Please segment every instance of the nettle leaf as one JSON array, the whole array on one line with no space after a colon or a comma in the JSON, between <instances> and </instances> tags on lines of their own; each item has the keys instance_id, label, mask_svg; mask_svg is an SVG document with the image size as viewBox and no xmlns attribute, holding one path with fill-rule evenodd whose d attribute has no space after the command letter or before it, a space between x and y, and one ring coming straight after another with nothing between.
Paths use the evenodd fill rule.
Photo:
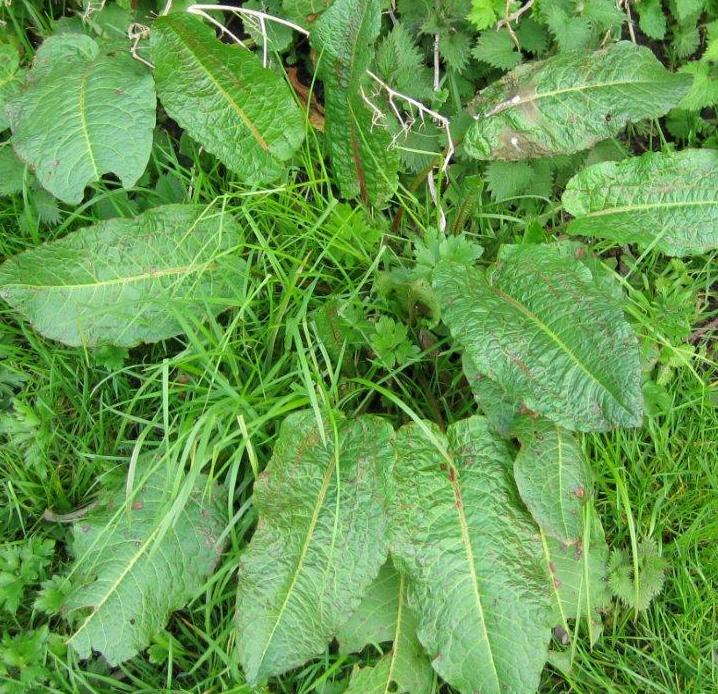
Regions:
<instances>
[{"instance_id":1,"label":"nettle leaf","mask_svg":"<svg viewBox=\"0 0 718 694\"><path fill-rule=\"evenodd\" d=\"M304 118L285 80L277 74L263 67L257 56L243 48L219 42L212 30L197 17L181 13L173 13L157 20L153 27L151 38L151 51L156 65L155 78L159 98L167 113L197 141L249 184L259 184L279 177L286 169L286 163L300 147L305 135Z\"/></svg>"},{"instance_id":2,"label":"nettle leaf","mask_svg":"<svg viewBox=\"0 0 718 694\"><path fill-rule=\"evenodd\" d=\"M514 476L520 496L540 527L550 535L567 544L579 542L583 533L583 507L591 492L591 482L590 471L579 445L572 433L544 420L534 421L527 418L515 427L515 434L522 445L514 461Z\"/></svg>"},{"instance_id":3,"label":"nettle leaf","mask_svg":"<svg viewBox=\"0 0 718 694\"><path fill-rule=\"evenodd\" d=\"M434 678L433 671L427 656L416 636L416 618L407 603L407 579L395 569L391 562L387 562L382 568L377 578L368 589L358 609L336 635L342 652L358 652L366 646L392 641L392 649L372 667L357 667L352 674L348 692L359 694L398 692L412 694L430 694Z\"/></svg>"},{"instance_id":4,"label":"nettle leaf","mask_svg":"<svg viewBox=\"0 0 718 694\"><path fill-rule=\"evenodd\" d=\"M707 149L665 153L655 152L617 162L604 162L582 170L568 182L562 200L564 209L576 217L568 226L567 231L572 234L612 239L618 244L635 243L644 248L655 248L669 255L683 256L701 253L718 247L718 152Z\"/></svg>"},{"instance_id":5,"label":"nettle leaf","mask_svg":"<svg viewBox=\"0 0 718 694\"><path fill-rule=\"evenodd\" d=\"M19 70L20 57L16 48L8 44L0 44L0 133L10 127L10 123L5 113L5 108L8 101L14 95L19 92L22 81L24 77L24 70Z\"/></svg>"},{"instance_id":6,"label":"nettle leaf","mask_svg":"<svg viewBox=\"0 0 718 694\"><path fill-rule=\"evenodd\" d=\"M291 414L282 424L271 460L255 485L253 503L259 514L259 524L247 551L241 557L238 572L237 624L239 631L239 658L249 682L255 684L282 673L322 653L340 626L349 618L386 559L383 470L388 469L392 458L392 426L378 417L367 416L351 421L337 421L334 427L324 425L325 441L313 411Z\"/></svg>"},{"instance_id":7,"label":"nettle leaf","mask_svg":"<svg viewBox=\"0 0 718 694\"><path fill-rule=\"evenodd\" d=\"M169 205L152 209L132 219L116 218L75 231L63 238L26 251L6 261L0 268L0 296L30 321L38 333L72 346L107 344L129 347L145 342L155 342L181 333L187 320L223 310L237 302L246 273L244 263L237 254L242 242L241 230L231 217L192 205Z\"/></svg>"},{"instance_id":8,"label":"nettle leaf","mask_svg":"<svg viewBox=\"0 0 718 694\"><path fill-rule=\"evenodd\" d=\"M373 124L373 112L361 96L361 88L373 56L373 45L379 34L381 18L379 0L336 0L317 22L312 34L312 43L319 56L317 74L325 86L325 131L334 174L342 194L346 198L359 197L362 201L381 206L393 195L398 184L399 157L396 148L391 146L391 134L385 127Z\"/></svg>"},{"instance_id":9,"label":"nettle leaf","mask_svg":"<svg viewBox=\"0 0 718 694\"><path fill-rule=\"evenodd\" d=\"M636 5L639 15L639 26L642 32L648 37L659 41L664 39L667 29L667 22L666 17L663 11L661 0L643 0Z\"/></svg>"},{"instance_id":10,"label":"nettle leaf","mask_svg":"<svg viewBox=\"0 0 718 694\"><path fill-rule=\"evenodd\" d=\"M414 35L401 23L397 23L382 39L376 50L375 63L375 71L384 81L398 91L420 100L424 99L429 100L433 97L432 77L431 72L425 65L425 56L415 43Z\"/></svg>"},{"instance_id":11,"label":"nettle leaf","mask_svg":"<svg viewBox=\"0 0 718 694\"><path fill-rule=\"evenodd\" d=\"M627 551L616 548L612 550L608 566L608 585L613 593L626 606L638 611L643 611L647 610L652 600L661 592L665 579L666 560L660 555L655 542L652 538L646 538L638 543L636 560L639 573L636 575L634 561Z\"/></svg>"},{"instance_id":12,"label":"nettle leaf","mask_svg":"<svg viewBox=\"0 0 718 694\"><path fill-rule=\"evenodd\" d=\"M601 611L609 605L610 593L607 581L609 551L601 523L594 509L590 505L586 509L588 518L586 529L579 543L568 545L543 533L542 538L545 562L551 579L552 609L552 623L563 628L567 635L569 631L568 620L580 620L588 633L591 646L597 641L602 631Z\"/></svg>"},{"instance_id":13,"label":"nettle leaf","mask_svg":"<svg viewBox=\"0 0 718 694\"><path fill-rule=\"evenodd\" d=\"M450 426L445 436L431 424L411 424L400 429L396 436L396 460L393 478L395 499L390 508L391 550L399 569L408 576L409 603L418 616L418 637L432 658L434 669L458 691L488 694L536 691L545 660L550 635L548 582L537 528L522 508L511 479L511 458L507 445L490 430L487 419L475 416Z\"/></svg>"},{"instance_id":14,"label":"nettle leaf","mask_svg":"<svg viewBox=\"0 0 718 694\"><path fill-rule=\"evenodd\" d=\"M434 272L433 285L442 306L442 318L477 369L498 383L510 402L520 401L525 407L573 431L604 431L617 426L639 426L642 419L641 375L637 340L625 318L620 304L607 287L607 279L574 256L582 250L566 244L502 246L496 264L489 272L448 261L439 262Z\"/></svg>"},{"instance_id":15,"label":"nettle leaf","mask_svg":"<svg viewBox=\"0 0 718 694\"><path fill-rule=\"evenodd\" d=\"M106 173L116 173L125 188L132 187L142 175L149 160L155 123L156 100L153 79L147 68L132 58L124 46L100 48L89 36L75 34L58 34L47 39L38 50L25 88L8 102L6 111L12 128L12 144L18 155L32 167L41 185L66 203L81 203L86 185L99 180Z\"/></svg>"},{"instance_id":16,"label":"nettle leaf","mask_svg":"<svg viewBox=\"0 0 718 694\"><path fill-rule=\"evenodd\" d=\"M483 32L479 37L472 52L473 56L478 60L486 63L501 70L506 70L515 67L521 60L521 56L507 31L496 31L492 30Z\"/></svg>"},{"instance_id":17,"label":"nettle leaf","mask_svg":"<svg viewBox=\"0 0 718 694\"><path fill-rule=\"evenodd\" d=\"M476 120L467 132L463 147L470 156L481 159L518 160L542 156L571 153L586 149L599 141L617 135L629 121L660 117L679 102L689 89L692 79L689 75L669 73L648 48L637 46L630 42L619 42L601 50L584 53L561 53L546 60L532 62L521 65L482 91L470 106Z\"/></svg>"},{"instance_id":18,"label":"nettle leaf","mask_svg":"<svg viewBox=\"0 0 718 694\"><path fill-rule=\"evenodd\" d=\"M80 622L67 643L83 658L89 658L93 651L100 652L112 666L132 657L150 645L152 637L164 627L172 611L182 608L202 587L207 577L212 573L222 551L220 536L227 523L220 501L224 491L218 486L210 487L204 474L182 481L175 499L169 491L178 483L176 468L145 460L137 468L135 475L136 485L126 500L119 488L115 494L108 494L98 507L74 525L72 550L76 560L67 579L69 583L61 612L65 618ZM176 500L186 496L180 507Z\"/></svg>"},{"instance_id":19,"label":"nettle leaf","mask_svg":"<svg viewBox=\"0 0 718 694\"><path fill-rule=\"evenodd\" d=\"M17 156L9 145L0 147L0 196L9 196L21 192L23 188L25 172L26 166Z\"/></svg>"},{"instance_id":20,"label":"nettle leaf","mask_svg":"<svg viewBox=\"0 0 718 694\"><path fill-rule=\"evenodd\" d=\"M560 51L565 52L578 51L587 47L591 40L593 32L591 23L587 17L570 14L556 4L551 3L542 14L547 25L554 37Z\"/></svg>"}]
</instances>

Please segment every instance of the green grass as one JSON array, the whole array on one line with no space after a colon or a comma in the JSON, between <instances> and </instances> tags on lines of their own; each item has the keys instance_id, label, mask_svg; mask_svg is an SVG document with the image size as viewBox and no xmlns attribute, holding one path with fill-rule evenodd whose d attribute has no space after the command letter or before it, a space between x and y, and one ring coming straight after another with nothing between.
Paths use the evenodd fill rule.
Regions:
<instances>
[{"instance_id":1,"label":"green grass","mask_svg":"<svg viewBox=\"0 0 718 694\"><path fill-rule=\"evenodd\" d=\"M83 665L58 646L46 652L47 691L133 692L162 690L246 692L234 650L235 568L256 520L251 503L251 482L268 460L278 424L290 411L326 402L350 414L383 408L401 422L412 412L447 424L473 410L454 355L439 341L410 364L388 369L375 360L344 376L318 338L312 313L329 295L364 301L368 314L389 310L372 290L375 271L409 252L406 239L434 222L432 208L406 199L408 213L397 236L391 235L387 220L337 206L321 177L266 194L244 195L215 172L187 172L178 167L174 173L195 180L194 199L226 207L246 227L252 282L247 296L237 308L215 320L186 326L187 337L131 351L122 364L82 350L64 348L36 336L4 307L0 329L0 370L5 410L0 415L4 443L0 449L0 519L3 535L10 543L37 536L66 542L69 526L42 520L46 509L64 515L92 501L106 475L123 468L137 446L153 447L178 465L197 461L212 478L226 481L229 518L228 546L219 568L189 608L176 613L149 653L110 671L101 661ZM546 668L542 692L711 692L717 685L718 573L718 372L707 338L693 356L681 356L673 318L656 299L656 285L687 287L699 321L707 321L717 275L712 260L694 260L677 270L653 255L631 271L626 284L638 333L663 347L665 391L661 413L648 418L645 428L584 437L597 483L597 504L610 546L629 548L644 536L655 538L669 564L665 588L646 613L638 615L616 603L604 617L604 635L592 651L580 637L573 646L573 666L566 674ZM272 692L339 692L354 664L378 655L340 656L331 648L325 656L271 683ZM487 247L524 233L510 210L488 209L471 224L472 234ZM15 228L18 200L9 200L0 209L2 256L38 242ZM9 635L42 625L46 618L31 609L36 587L31 585L16 616L0 612L0 629ZM63 229L40 233L46 239L90 220L93 208L68 216ZM63 634L67 626L53 618L50 629ZM344 364L354 365L352 353L344 350ZM410 338L422 345L416 328Z\"/></svg>"}]
</instances>

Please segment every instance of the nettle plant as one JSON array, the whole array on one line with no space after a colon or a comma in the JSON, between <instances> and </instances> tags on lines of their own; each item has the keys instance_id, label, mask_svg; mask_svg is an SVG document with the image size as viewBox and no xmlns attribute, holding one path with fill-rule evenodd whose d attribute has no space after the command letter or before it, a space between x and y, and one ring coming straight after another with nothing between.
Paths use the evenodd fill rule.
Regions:
<instances>
[{"instance_id":1,"label":"nettle plant","mask_svg":"<svg viewBox=\"0 0 718 694\"><path fill-rule=\"evenodd\" d=\"M405 2L383 8L379 0L272 1L266 8L162 2L153 16L142 3L90 3L81 23L47 38L25 68L15 47L1 44L0 127L11 131L0 153L3 193L22 190L75 205L108 173L128 190L144 175L152 149L157 108L249 188L274 184L294 169L308 135L322 145L339 195L376 208L391 204L402 173L421 172L437 208L437 228L415 243L416 265L397 267L379 278L386 292L406 304L426 307L432 328L459 352L480 413L441 428L406 411L408 424L397 428L381 413L349 418L321 405L287 416L253 494L259 525L238 566L237 637L239 658L249 684L258 685L321 654L334 639L344 653L391 642L376 665L355 669L348 689L353 692L431 692L437 676L460 692L534 692L547 659L562 667L561 642L586 634L592 645L601 635L601 616L613 594L642 610L662 584L661 563L649 541L611 558L593 502L591 473L576 433L640 426L645 413L638 339L625 315L622 288L615 275L577 239L598 238L682 257L718 247L718 154L709 150L664 151L586 166L567 181L561 204L571 219L561 240L501 245L493 263L478 262L484 250L461 233L463 212L486 178L494 192L516 177L541 178L566 159L620 133L628 124L660 118L690 95L693 77L668 71L649 49L619 38L626 16L612 1L587 3L586 17L570 3ZM110 345L127 348L181 334L190 319L223 312L251 294L243 229L223 208L173 203L87 226L7 260L0 268L0 296L45 337L88 349ZM74 568L47 583L40 603L75 625L68 643L83 659L98 651L113 665L134 656L201 587L221 557L227 520L219 488L209 493L204 475L154 467L150 455L133 462L122 502L110 493L74 527ZM318 329L345 348L357 326L342 305L330 297L316 318ZM414 357L404 327L388 318L374 336L375 352L392 362ZM307 90L285 76L289 60L307 67ZM468 71L471 60L485 83L477 95ZM663 16L657 3L645 2L646 21ZM129 18L129 43L111 29ZM168 515L166 490L177 492Z\"/></svg>"}]
</instances>

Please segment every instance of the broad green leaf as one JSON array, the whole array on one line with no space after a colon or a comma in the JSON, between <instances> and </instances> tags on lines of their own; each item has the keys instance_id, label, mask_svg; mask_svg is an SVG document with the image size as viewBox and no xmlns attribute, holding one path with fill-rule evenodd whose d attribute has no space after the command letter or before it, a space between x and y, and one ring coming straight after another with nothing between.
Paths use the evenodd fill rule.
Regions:
<instances>
[{"instance_id":1,"label":"broad green leaf","mask_svg":"<svg viewBox=\"0 0 718 694\"><path fill-rule=\"evenodd\" d=\"M391 550L399 569L408 576L409 603L418 616L418 637L433 659L434 669L450 684L461 692L492 694L535 691L545 661L550 634L548 580L542 556L538 530L522 507L511 478L511 458L507 445L492 432L486 419L476 416L450 426L445 436L430 424L411 424L398 431L395 439L394 502L389 509L392 533Z\"/></svg>"},{"instance_id":2,"label":"broad green leaf","mask_svg":"<svg viewBox=\"0 0 718 694\"><path fill-rule=\"evenodd\" d=\"M237 256L243 237L238 225L228 216L192 205L169 205L152 209L132 219L122 218L111 219L76 231L61 239L26 251L6 261L0 268L0 296L28 319L40 334L72 346L107 344L129 347L145 342L154 342L179 334L188 320L219 312L238 301L245 275L243 261Z\"/></svg>"},{"instance_id":3,"label":"broad green leaf","mask_svg":"<svg viewBox=\"0 0 718 694\"><path fill-rule=\"evenodd\" d=\"M495 431L505 438L512 435L514 425L520 418L523 412L519 400L510 400L505 392L497 383L486 376L465 352L462 358L462 366L464 374L470 386L475 399L481 411L487 418Z\"/></svg>"},{"instance_id":4,"label":"broad green leaf","mask_svg":"<svg viewBox=\"0 0 718 694\"><path fill-rule=\"evenodd\" d=\"M398 184L397 172L399 164L398 153L391 145L391 134L381 124L373 125L373 112L362 97L361 89L372 91L366 84L366 71L372 61L373 45L379 33L381 17L379 0L336 0L317 22L312 33L312 42L319 55L317 74L325 85L325 132L334 173L343 196L349 198L359 197L363 201L378 205L383 205L394 192Z\"/></svg>"},{"instance_id":5,"label":"broad green leaf","mask_svg":"<svg viewBox=\"0 0 718 694\"><path fill-rule=\"evenodd\" d=\"M430 694L434 677L428 658L416 636L416 619L406 601L407 582L406 577L396 571L392 563L388 561L382 568L377 578L368 589L358 608L347 623L335 634L342 652L358 652L366 646L392 641L392 648L375 666L356 668L353 673L348 691L357 694L386 694L393 692L415 694Z\"/></svg>"},{"instance_id":6,"label":"broad green leaf","mask_svg":"<svg viewBox=\"0 0 718 694\"><path fill-rule=\"evenodd\" d=\"M5 108L8 100L20 90L20 86L24 77L24 71L19 69L19 55L16 48L8 44L0 44L0 133L11 126L5 114Z\"/></svg>"},{"instance_id":7,"label":"broad green leaf","mask_svg":"<svg viewBox=\"0 0 718 694\"><path fill-rule=\"evenodd\" d=\"M514 476L520 496L540 527L551 536L567 544L577 543L583 536L583 507L591 492L590 472L580 447L573 434L545 420L534 421L526 418L514 429L522 447L514 460Z\"/></svg>"},{"instance_id":8,"label":"broad green leaf","mask_svg":"<svg viewBox=\"0 0 718 694\"><path fill-rule=\"evenodd\" d=\"M570 430L603 431L618 426L639 426L642 419L641 376L637 340L625 318L620 304L608 290L605 277L574 256L572 245L560 244L545 245L502 246L496 265L488 272L449 261L441 261L434 270L433 284L442 306L442 318L456 340L479 370L498 384L509 402L516 402Z\"/></svg>"},{"instance_id":9,"label":"broad green leaf","mask_svg":"<svg viewBox=\"0 0 718 694\"><path fill-rule=\"evenodd\" d=\"M396 617L399 610L401 576L389 560L381 569L377 577L368 588L359 605L350 618L336 632L335 637L339 644L340 653L349 653L361 651L366 645L376 645L393 640L396 628Z\"/></svg>"},{"instance_id":10,"label":"broad green leaf","mask_svg":"<svg viewBox=\"0 0 718 694\"><path fill-rule=\"evenodd\" d=\"M298 23L303 26L308 27L331 5L333 0L282 0L282 16Z\"/></svg>"},{"instance_id":11,"label":"broad green leaf","mask_svg":"<svg viewBox=\"0 0 718 694\"><path fill-rule=\"evenodd\" d=\"M660 117L677 104L687 92L693 79L689 75L669 73L648 48L637 46L630 42L621 42L591 53L564 52L543 61L535 61L521 65L481 92L470 106L475 120L467 132L463 147L470 156L481 159L516 160L576 152L587 148L599 141L617 135L629 121Z\"/></svg>"},{"instance_id":12,"label":"broad green leaf","mask_svg":"<svg viewBox=\"0 0 718 694\"><path fill-rule=\"evenodd\" d=\"M655 248L669 255L680 256L703 253L718 246L718 151L703 149L669 153L649 153L619 162L604 162L584 169L569 181L562 199L564 209L576 218L569 223L567 231L572 234L609 239L619 244L635 243L644 248Z\"/></svg>"},{"instance_id":13,"label":"broad green leaf","mask_svg":"<svg viewBox=\"0 0 718 694\"><path fill-rule=\"evenodd\" d=\"M217 486L210 487L204 474L181 481L176 497L170 491L178 484L177 469L146 460L137 466L132 493L125 499L122 487L109 494L97 508L76 523L73 529L73 551L75 562L68 577L69 591L62 606L62 615L78 624L68 643L83 658L89 658L93 651L100 652L112 666L132 657L150 645L151 638L164 627L171 612L181 608L199 591L214 568L222 552L220 536L227 522L221 502L222 490Z\"/></svg>"},{"instance_id":14,"label":"broad green leaf","mask_svg":"<svg viewBox=\"0 0 718 694\"><path fill-rule=\"evenodd\" d=\"M259 184L279 177L287 168L286 163L298 149L304 138L304 118L287 83L276 73L264 68L256 55L241 47L220 42L212 30L197 17L182 13L173 13L157 20L152 30L151 45L158 95L166 112L197 141L249 184Z\"/></svg>"},{"instance_id":15,"label":"broad green leaf","mask_svg":"<svg viewBox=\"0 0 718 694\"><path fill-rule=\"evenodd\" d=\"M544 558L550 577L550 585L552 597L552 623L563 627L569 633L568 620L580 620L579 628L588 630L591 646L597 641L602 631L601 611L609 605L610 597L607 582L607 574L608 548L600 520L592 507L588 505L586 509L588 517L581 542L573 545L567 545L541 532L544 552Z\"/></svg>"},{"instance_id":16,"label":"broad green leaf","mask_svg":"<svg viewBox=\"0 0 718 694\"><path fill-rule=\"evenodd\" d=\"M8 102L7 111L13 133L12 143L18 155L32 167L42 186L66 203L81 203L86 185L99 180L106 173L116 173L125 188L132 187L143 173L149 159L155 122L156 100L152 76L147 68L131 57L125 48L101 49L93 39L85 35L59 34L49 38L41 46L29 75L26 88Z\"/></svg>"},{"instance_id":17,"label":"broad green leaf","mask_svg":"<svg viewBox=\"0 0 718 694\"><path fill-rule=\"evenodd\" d=\"M386 558L383 471L389 467L392 457L392 425L374 416L323 425L325 441L313 411L291 414L283 423L268 466L255 485L253 503L259 514L259 526L239 564L237 614L239 658L249 682L255 684L300 665L323 652L338 629L351 615Z\"/></svg>"}]
</instances>

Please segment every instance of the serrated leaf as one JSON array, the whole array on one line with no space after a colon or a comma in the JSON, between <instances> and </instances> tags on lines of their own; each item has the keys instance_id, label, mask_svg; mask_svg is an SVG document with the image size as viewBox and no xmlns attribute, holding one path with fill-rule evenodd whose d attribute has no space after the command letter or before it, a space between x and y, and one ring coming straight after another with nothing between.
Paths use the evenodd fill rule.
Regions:
<instances>
[{"instance_id":1,"label":"serrated leaf","mask_svg":"<svg viewBox=\"0 0 718 694\"><path fill-rule=\"evenodd\" d=\"M377 578L367 591L358 609L336 635L342 652L357 652L367 645L393 641L392 649L373 667L356 668L352 674L348 692L359 694L398 692L412 694L430 694L433 680L433 673L428 658L416 636L416 620L406 601L407 579L396 570L391 562L387 562L382 568Z\"/></svg>"},{"instance_id":2,"label":"serrated leaf","mask_svg":"<svg viewBox=\"0 0 718 694\"><path fill-rule=\"evenodd\" d=\"M709 61L714 63L718 62L718 20L714 20L706 25L706 44L704 52L701 59L705 61Z\"/></svg>"},{"instance_id":3,"label":"serrated leaf","mask_svg":"<svg viewBox=\"0 0 718 694\"><path fill-rule=\"evenodd\" d=\"M683 98L677 107L681 109L699 111L704 108L718 104L718 80L713 76L711 67L707 62L699 61L690 61L679 68L679 72L693 76L693 82L689 91Z\"/></svg>"},{"instance_id":4,"label":"serrated leaf","mask_svg":"<svg viewBox=\"0 0 718 694\"><path fill-rule=\"evenodd\" d=\"M552 610L552 619L555 625L560 625L568 633L568 620L582 620L580 627L588 630L590 645L594 644L600 635L602 629L600 612L608 606L610 599L607 581L608 548L600 520L592 507L587 507L586 529L579 544L575 545L567 545L554 538L542 533L545 561L551 578Z\"/></svg>"},{"instance_id":5,"label":"serrated leaf","mask_svg":"<svg viewBox=\"0 0 718 694\"><path fill-rule=\"evenodd\" d=\"M466 19L473 24L476 29L481 30L487 29L495 24L498 18L497 8L497 4L496 0L472 0L471 5L471 10Z\"/></svg>"},{"instance_id":6,"label":"serrated leaf","mask_svg":"<svg viewBox=\"0 0 718 694\"><path fill-rule=\"evenodd\" d=\"M667 27L666 17L663 11L661 0L643 0L636 5L639 15L639 26L642 32L648 37L659 41L665 38Z\"/></svg>"},{"instance_id":7,"label":"serrated leaf","mask_svg":"<svg viewBox=\"0 0 718 694\"><path fill-rule=\"evenodd\" d=\"M685 22L691 20L697 20L699 15L705 7L705 0L674 0L673 7L675 8L674 15L679 22Z\"/></svg>"},{"instance_id":8,"label":"serrated leaf","mask_svg":"<svg viewBox=\"0 0 718 694\"><path fill-rule=\"evenodd\" d=\"M434 271L433 285L442 306L442 317L458 345L462 347L474 364L502 388L510 402L519 401L530 410L543 415L570 430L603 431L618 426L639 426L642 419L641 379L637 340L625 319L620 305L588 267L574 256L574 248L563 244L546 245L502 246L495 267L488 272L447 261L440 262Z\"/></svg>"},{"instance_id":9,"label":"serrated leaf","mask_svg":"<svg viewBox=\"0 0 718 694\"><path fill-rule=\"evenodd\" d=\"M391 550L400 571L407 575L409 603L418 616L418 637L433 659L433 668L450 684L462 692L494 693L536 691L547 652L550 604L538 530L521 507L510 477L511 458L507 445L491 432L487 419L476 416L450 425L445 436L432 424L411 424L397 431L394 475L394 503L390 506Z\"/></svg>"},{"instance_id":10,"label":"serrated leaf","mask_svg":"<svg viewBox=\"0 0 718 694\"><path fill-rule=\"evenodd\" d=\"M583 507L591 492L591 482L590 471L582 452L574 436L569 432L544 420L534 421L527 418L513 429L522 446L514 461L514 477L521 497L537 523L547 534L567 544L577 543L583 537Z\"/></svg>"},{"instance_id":11,"label":"serrated leaf","mask_svg":"<svg viewBox=\"0 0 718 694\"><path fill-rule=\"evenodd\" d=\"M304 118L287 83L278 75L263 66L257 56L241 47L222 43L200 19L188 14L174 13L157 19L153 27L151 38L152 55L156 65L155 78L159 98L167 113L197 141L248 184L259 184L279 177L286 170L286 163L298 149L304 138Z\"/></svg>"},{"instance_id":12,"label":"serrated leaf","mask_svg":"<svg viewBox=\"0 0 718 694\"><path fill-rule=\"evenodd\" d=\"M173 499L170 491L177 482L177 470L164 464L146 461L137 467L135 478L138 482L127 501L119 488L115 494L108 494L99 507L76 523L73 529L73 551L75 562L68 578L70 586L61 611L65 618L81 620L68 642L81 658L89 658L94 650L103 654L110 665L116 665L132 657L150 645L151 638L164 627L171 612L181 608L201 589L206 579L212 572L222 552L222 544L219 539L227 521L220 502L221 488L215 486L209 492L207 478L203 475L183 481L179 494L187 496L181 508L173 509Z\"/></svg>"},{"instance_id":13,"label":"serrated leaf","mask_svg":"<svg viewBox=\"0 0 718 694\"><path fill-rule=\"evenodd\" d=\"M362 97L361 88L373 56L373 45L379 33L381 18L379 0L336 0L317 22L312 32L311 42L319 54L317 74L325 85L325 130L334 174L343 196L349 198L359 197L363 201L382 206L393 194L398 184L397 174L399 163L398 153L391 145L391 135L385 127L373 124L373 113Z\"/></svg>"},{"instance_id":14,"label":"serrated leaf","mask_svg":"<svg viewBox=\"0 0 718 694\"><path fill-rule=\"evenodd\" d=\"M439 48L440 54L448 67L457 72L462 72L466 67L471 54L471 38L469 34L459 30L439 33Z\"/></svg>"},{"instance_id":15,"label":"serrated leaf","mask_svg":"<svg viewBox=\"0 0 718 694\"><path fill-rule=\"evenodd\" d=\"M587 48L593 34L590 22L587 17L571 15L557 5L550 3L544 15L547 26L555 38L557 44L562 52L578 51Z\"/></svg>"},{"instance_id":16,"label":"serrated leaf","mask_svg":"<svg viewBox=\"0 0 718 694\"><path fill-rule=\"evenodd\" d=\"M116 218L77 230L64 238L26 251L6 261L0 268L0 296L30 321L40 334L73 346L107 344L129 347L145 342L153 342L182 333L184 321L221 311L237 299L245 274L243 261L236 255L242 241L241 229L228 215L206 212L198 205L169 205L152 209L132 219Z\"/></svg>"},{"instance_id":17,"label":"serrated leaf","mask_svg":"<svg viewBox=\"0 0 718 694\"><path fill-rule=\"evenodd\" d=\"M481 92L470 107L476 120L467 131L464 147L468 155L481 159L517 160L580 151L603 139L616 135L628 122L661 116L678 103L687 92L692 80L691 76L667 72L649 49L627 42L620 42L596 52L559 54L548 59L521 65Z\"/></svg>"},{"instance_id":18,"label":"serrated leaf","mask_svg":"<svg viewBox=\"0 0 718 694\"><path fill-rule=\"evenodd\" d=\"M515 31L522 49L531 53L538 55L542 54L547 50L549 42L549 38L544 27L532 17L524 17Z\"/></svg>"},{"instance_id":19,"label":"serrated leaf","mask_svg":"<svg viewBox=\"0 0 718 694\"><path fill-rule=\"evenodd\" d=\"M674 25L673 30L672 45L675 56L679 59L684 59L694 54L699 49L701 38L697 25L691 23L684 25Z\"/></svg>"},{"instance_id":20,"label":"serrated leaf","mask_svg":"<svg viewBox=\"0 0 718 694\"><path fill-rule=\"evenodd\" d=\"M398 91L411 96L417 100L431 99L433 92L430 70L425 66L425 57L416 44L412 35L400 21L392 29L381 41L377 47L375 59L375 72L388 84Z\"/></svg>"},{"instance_id":21,"label":"serrated leaf","mask_svg":"<svg viewBox=\"0 0 718 694\"><path fill-rule=\"evenodd\" d=\"M530 183L533 175L533 170L529 163L521 161L516 162L492 161L487 165L485 173L487 185L492 194L493 199L499 201L510 198L523 192Z\"/></svg>"},{"instance_id":22,"label":"serrated leaf","mask_svg":"<svg viewBox=\"0 0 718 694\"><path fill-rule=\"evenodd\" d=\"M32 202L39 220L43 223L52 226L59 224L61 217L61 212L55 199L43 189L34 190L31 196Z\"/></svg>"},{"instance_id":23,"label":"serrated leaf","mask_svg":"<svg viewBox=\"0 0 718 694\"><path fill-rule=\"evenodd\" d=\"M643 248L652 247L670 255L681 256L703 253L718 246L718 154L715 150L703 149L669 153L649 153L619 162L605 162L586 168L569 181L562 199L564 209L576 218L569 223L567 231L572 234L608 238L620 244L635 243Z\"/></svg>"},{"instance_id":24,"label":"serrated leaf","mask_svg":"<svg viewBox=\"0 0 718 694\"><path fill-rule=\"evenodd\" d=\"M504 70L512 68L521 61L521 55L517 50L507 31L486 31L481 34L472 52L474 57L478 60L486 63L494 67Z\"/></svg>"},{"instance_id":25,"label":"serrated leaf","mask_svg":"<svg viewBox=\"0 0 718 694\"><path fill-rule=\"evenodd\" d=\"M386 558L383 476L391 461L392 426L378 417L366 416L356 420L336 422L335 428L327 426L325 443L313 412L293 413L283 422L271 460L255 485L253 501L260 518L257 530L240 561L238 576L237 624L239 658L249 682L255 684L297 666L322 653L339 627L349 618Z\"/></svg>"},{"instance_id":26,"label":"serrated leaf","mask_svg":"<svg viewBox=\"0 0 718 694\"><path fill-rule=\"evenodd\" d=\"M19 54L16 48L8 44L0 44L0 133L10 127L9 121L5 113L5 108L8 100L18 92L25 72L19 69L19 63L20 59Z\"/></svg>"},{"instance_id":27,"label":"serrated leaf","mask_svg":"<svg viewBox=\"0 0 718 694\"><path fill-rule=\"evenodd\" d=\"M156 100L152 74L125 50L102 48L89 36L66 34L49 37L39 49L29 74L26 88L8 102L7 111L13 133L12 144L18 155L32 167L41 185L66 203L77 204L81 202L86 186L100 179L106 173L116 173L125 188L133 187L142 174L149 159L155 122Z\"/></svg>"},{"instance_id":28,"label":"serrated leaf","mask_svg":"<svg viewBox=\"0 0 718 694\"><path fill-rule=\"evenodd\" d=\"M613 0L591 0L583 5L582 13L589 21L594 31L604 34L608 31L620 30L621 25L627 20L626 15L619 5Z\"/></svg>"},{"instance_id":29,"label":"serrated leaf","mask_svg":"<svg viewBox=\"0 0 718 694\"><path fill-rule=\"evenodd\" d=\"M611 552L610 560L608 564L608 584L613 594L620 599L623 604L637 611L643 611L647 610L651 602L662 590L665 579L666 560L659 554L655 541L651 538L646 538L638 543L635 561L626 551L614 548ZM637 565L638 575L634 572Z\"/></svg>"},{"instance_id":30,"label":"serrated leaf","mask_svg":"<svg viewBox=\"0 0 718 694\"><path fill-rule=\"evenodd\" d=\"M0 148L0 195L6 196L21 192L23 188L24 177L25 173L25 165L16 155L10 146L6 145Z\"/></svg>"}]
</instances>

